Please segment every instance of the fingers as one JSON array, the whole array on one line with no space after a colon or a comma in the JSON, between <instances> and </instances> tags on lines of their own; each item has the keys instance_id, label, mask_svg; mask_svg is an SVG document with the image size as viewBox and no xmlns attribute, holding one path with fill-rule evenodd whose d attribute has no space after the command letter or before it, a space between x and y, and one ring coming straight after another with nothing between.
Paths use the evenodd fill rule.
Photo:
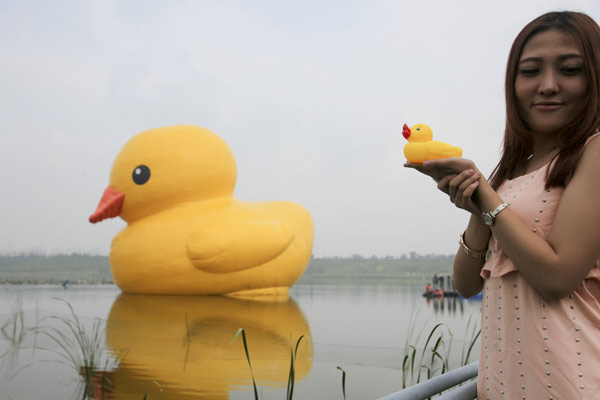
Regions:
<instances>
[{"instance_id":1,"label":"fingers","mask_svg":"<svg viewBox=\"0 0 600 400\"><path fill-rule=\"evenodd\" d=\"M422 163L406 162L404 165L404 167L411 168L418 170L420 172L422 172L423 168L423 164Z\"/></svg>"},{"instance_id":2,"label":"fingers","mask_svg":"<svg viewBox=\"0 0 600 400\"><path fill-rule=\"evenodd\" d=\"M479 180L476 180L476 181L470 184L462 193L463 202L472 201L472 197L475 191L479 185Z\"/></svg>"},{"instance_id":3,"label":"fingers","mask_svg":"<svg viewBox=\"0 0 600 400\"><path fill-rule=\"evenodd\" d=\"M450 157L452 158L438 159L425 161L423 164L423 168L426 170L442 170L447 172L446 175L453 173L458 174L468 169L472 169L479 172L476 167L472 160L464 159L465 158Z\"/></svg>"},{"instance_id":4,"label":"fingers","mask_svg":"<svg viewBox=\"0 0 600 400\"><path fill-rule=\"evenodd\" d=\"M416 163L408 162L404 164L405 167L412 168L423 174L430 176L437 182L438 189L448 195L452 203L457 207L478 215L480 212L479 207L473 199L475 192L480 184L481 174L473 162L470 160L462 158L447 158L445 159L429 160L422 163Z\"/></svg>"},{"instance_id":5,"label":"fingers","mask_svg":"<svg viewBox=\"0 0 600 400\"><path fill-rule=\"evenodd\" d=\"M439 180L438 185L437 184L438 189L447 194L449 194L449 184L453 179L457 177L457 175L456 174L452 174L446 176Z\"/></svg>"},{"instance_id":6,"label":"fingers","mask_svg":"<svg viewBox=\"0 0 600 400\"><path fill-rule=\"evenodd\" d=\"M459 174L448 183L448 193L452 202L458 207L465 203L470 198L477 186L472 187L472 185L478 182L481 175L472 169L468 169Z\"/></svg>"}]
</instances>

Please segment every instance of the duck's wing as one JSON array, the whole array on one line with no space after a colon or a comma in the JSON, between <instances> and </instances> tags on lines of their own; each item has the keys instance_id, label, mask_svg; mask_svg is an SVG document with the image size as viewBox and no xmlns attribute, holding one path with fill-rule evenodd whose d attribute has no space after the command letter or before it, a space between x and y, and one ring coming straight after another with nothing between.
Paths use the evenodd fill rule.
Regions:
<instances>
[{"instance_id":1,"label":"duck's wing","mask_svg":"<svg viewBox=\"0 0 600 400\"><path fill-rule=\"evenodd\" d=\"M426 146L428 155L428 159L439 159L451 157L462 157L462 148L451 145L443 142L437 141L431 141L426 143Z\"/></svg>"},{"instance_id":2,"label":"duck's wing","mask_svg":"<svg viewBox=\"0 0 600 400\"><path fill-rule=\"evenodd\" d=\"M253 219L233 219L226 221L220 221L212 225L204 226L191 234L187 243L187 253L190 260L195 267L207 272L216 273L225 273L239 271L260 265L275 258L287 248L294 238L295 234L293 229L285 229L279 221L275 220Z\"/></svg>"}]
</instances>

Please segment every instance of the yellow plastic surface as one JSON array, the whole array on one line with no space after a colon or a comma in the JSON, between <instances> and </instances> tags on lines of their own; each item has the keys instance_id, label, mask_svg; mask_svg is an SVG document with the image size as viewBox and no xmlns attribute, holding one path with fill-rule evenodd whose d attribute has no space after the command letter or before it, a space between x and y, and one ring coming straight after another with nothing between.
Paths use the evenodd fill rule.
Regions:
<instances>
[{"instance_id":1,"label":"yellow plastic surface","mask_svg":"<svg viewBox=\"0 0 600 400\"><path fill-rule=\"evenodd\" d=\"M266 202L246 202L236 199L233 195L236 178L235 159L227 144L220 137L206 129L187 124L145 131L135 136L122 148L113 165L110 178L110 187L125 194L120 215L128 224L113 240L110 253L111 272L115 283L125 293L168 294L227 294L237 292L283 294L300 278L309 262L313 243L313 223L308 211L296 203L280 201ZM135 183L132 176L141 164L150 169L150 178L143 184Z\"/></svg>"},{"instance_id":2,"label":"yellow plastic surface","mask_svg":"<svg viewBox=\"0 0 600 400\"><path fill-rule=\"evenodd\" d=\"M218 296L170 296L121 294L115 301L108 316L106 328L106 342L114 354L121 354L121 363L109 376L115 391L115 398L140 400L146 392L148 399L229 399L231 391L244 386L250 390L244 398L253 398L251 386L251 372L247 362L241 335L232 343L234 337L239 328L245 329L250 359L259 391L269 390L273 385L286 388L290 365L290 350L301 335L309 336L311 341L302 338L295 361L296 380L306 379L311 369L313 352L311 332L308 323L299 307L292 298L275 301L242 299Z\"/></svg>"},{"instance_id":3,"label":"yellow plastic surface","mask_svg":"<svg viewBox=\"0 0 600 400\"><path fill-rule=\"evenodd\" d=\"M404 155L409 162L421 163L427 160L438 159L453 157L462 157L462 148L454 146L438 141L433 141L433 134L431 128L424 124L416 124L410 128L410 137L407 138L408 142L404 147Z\"/></svg>"}]
</instances>

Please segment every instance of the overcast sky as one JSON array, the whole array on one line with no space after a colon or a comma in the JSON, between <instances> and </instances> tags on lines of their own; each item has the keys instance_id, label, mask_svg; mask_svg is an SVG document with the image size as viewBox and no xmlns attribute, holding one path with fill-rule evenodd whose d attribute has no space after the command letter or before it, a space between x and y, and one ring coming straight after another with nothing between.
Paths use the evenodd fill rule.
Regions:
<instances>
[{"instance_id":1,"label":"overcast sky","mask_svg":"<svg viewBox=\"0 0 600 400\"><path fill-rule=\"evenodd\" d=\"M222 136L232 149L239 169L235 197L248 201L287 200L299 202L311 212L315 226L314 256L399 255L410 252L447 254L455 252L459 235L467 224L468 215L452 205L430 180L404 167L402 124L428 123L433 129L435 138L458 146L488 175L498 159L504 122L503 84L505 63L511 42L523 25L544 12L559 9L582 10L600 22L600 1L507 0L499 1L211 1L84 1L0 1L0 183L0 253L24 251L108 253L112 238L126 224L119 218L92 225L88 221L108 183L112 162L128 138L147 129L184 123L203 126Z\"/></svg>"}]
</instances>

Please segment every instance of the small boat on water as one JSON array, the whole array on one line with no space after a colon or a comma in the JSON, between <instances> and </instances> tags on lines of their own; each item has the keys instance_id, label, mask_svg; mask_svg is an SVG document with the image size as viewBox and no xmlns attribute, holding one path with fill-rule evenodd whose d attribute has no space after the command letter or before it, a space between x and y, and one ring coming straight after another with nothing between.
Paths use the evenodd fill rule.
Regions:
<instances>
[{"instance_id":1,"label":"small boat on water","mask_svg":"<svg viewBox=\"0 0 600 400\"><path fill-rule=\"evenodd\" d=\"M444 297L444 290L438 289L432 289L434 290L429 289L431 290L427 290L423 293L423 297L430 298Z\"/></svg>"}]
</instances>

